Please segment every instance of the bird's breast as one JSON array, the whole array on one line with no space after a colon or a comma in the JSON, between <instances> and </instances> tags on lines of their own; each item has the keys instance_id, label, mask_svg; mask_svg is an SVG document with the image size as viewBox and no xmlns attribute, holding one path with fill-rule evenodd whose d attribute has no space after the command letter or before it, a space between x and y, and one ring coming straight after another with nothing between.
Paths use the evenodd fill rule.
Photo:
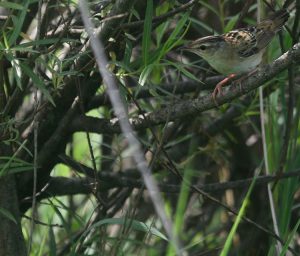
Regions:
<instances>
[{"instance_id":1,"label":"bird's breast","mask_svg":"<svg viewBox=\"0 0 300 256\"><path fill-rule=\"evenodd\" d=\"M263 52L260 52L256 54L252 55L248 57L241 57L236 54L232 53L230 54L224 52L216 52L214 55L209 58L204 57L209 64L217 71L222 74L228 75L229 74L235 73L236 74L240 74L249 72L253 70L260 64L262 60L262 56Z\"/></svg>"}]
</instances>

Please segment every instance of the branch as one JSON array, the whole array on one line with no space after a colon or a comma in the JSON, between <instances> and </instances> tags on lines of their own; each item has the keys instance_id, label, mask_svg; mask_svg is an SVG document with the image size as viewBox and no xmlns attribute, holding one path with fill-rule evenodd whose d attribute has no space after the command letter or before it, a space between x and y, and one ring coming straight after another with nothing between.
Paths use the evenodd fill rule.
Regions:
<instances>
[{"instance_id":1,"label":"branch","mask_svg":"<svg viewBox=\"0 0 300 256\"><path fill-rule=\"evenodd\" d=\"M293 64L300 63L300 43L293 46L289 51L285 53L269 65L262 67L259 71L252 75L244 79L241 91L239 85L231 85L225 93L221 96L218 96L216 100L219 106L231 101L257 88L273 78L279 73L286 69ZM148 124L159 124L164 122L167 120L174 120L180 118L186 118L187 115L197 115L200 113L213 108L216 107L211 95L211 94L192 100L183 101L179 103L170 106L158 111L146 114ZM138 117L131 120L133 124L139 125L146 122L142 117Z\"/></svg>"},{"instance_id":2,"label":"branch","mask_svg":"<svg viewBox=\"0 0 300 256\"><path fill-rule=\"evenodd\" d=\"M194 0L192 0L187 3L182 5L175 9L162 15L155 17L152 19L152 23L161 22L162 22L169 18L170 17L172 17L177 14L184 11L197 2ZM120 28L121 27L123 29L133 28L142 27L144 24L145 20L140 20L138 21L137 21L125 24L121 24Z\"/></svg>"},{"instance_id":3,"label":"branch","mask_svg":"<svg viewBox=\"0 0 300 256\"><path fill-rule=\"evenodd\" d=\"M99 87L99 74L96 73L90 76L78 78L78 76L66 76L64 79L64 86L60 92L53 96L56 106L57 107L52 106L49 102L45 104L37 115L37 119L40 123L39 138L39 151L38 163L43 169L38 178L42 186L49 175L55 163L53 156L62 150L66 145L68 138L69 124L79 111L80 101L76 98L78 91L74 89L74 85L78 85L82 87L83 100L89 100L94 94ZM114 31L117 32L116 28L117 24L120 24L120 20L113 19L106 21L99 31L99 36L106 44ZM123 13L128 10L133 3L133 1L127 0L116 0L112 8L111 15L117 15ZM20 194L27 195L31 192L31 186L28 186L32 179L32 173L23 173L18 189ZM82 70L90 63L91 57L86 54L81 54L72 64L77 71ZM33 149L32 128L28 127L27 137L29 140L29 150Z\"/></svg>"},{"instance_id":4,"label":"branch","mask_svg":"<svg viewBox=\"0 0 300 256\"><path fill-rule=\"evenodd\" d=\"M85 194L91 194L95 188L95 178L85 177L74 178L58 177L51 177L48 183L42 191L37 196L39 200L46 198L57 196ZM146 189L143 181L134 177L129 178L126 174L106 172L98 172L99 186L99 191L106 191L115 188L129 188ZM217 192L221 192L230 189L243 189L251 184L254 178L250 178L246 179L219 183L220 182L198 186L200 185L190 185L198 188L198 190L205 191L206 193ZM164 193L173 194L179 193L181 189L181 185L173 184L165 184L161 183L159 186L159 191ZM270 183L278 179L277 174L273 175L258 176L255 183L256 186L263 185ZM300 176L300 169L284 173L280 178L280 180ZM93 169L78 163L77 168L83 169L87 172L92 172ZM31 200L31 198L26 198L26 200ZM193 190L196 194L197 190Z\"/></svg>"},{"instance_id":5,"label":"branch","mask_svg":"<svg viewBox=\"0 0 300 256\"><path fill-rule=\"evenodd\" d=\"M92 22L86 1L82 0L79 3L79 7L83 23L89 37L92 50L98 66L98 69L101 75L108 94L113 107L114 112L120 122L120 125L122 132L128 143L129 149L138 169L142 176L146 187L148 188L149 194L156 212L160 219L164 228L174 247L174 249L178 255L182 255L182 248L176 235L173 231L173 225L164 208L164 201L161 195L156 192L158 189L156 182L152 176L151 171L145 158L140 141L136 137L127 115L127 111L123 102L115 79L107 68L108 62L104 49L104 47L101 41L97 39L94 33L94 26Z\"/></svg>"},{"instance_id":6,"label":"branch","mask_svg":"<svg viewBox=\"0 0 300 256\"><path fill-rule=\"evenodd\" d=\"M285 53L269 65L264 66L254 74L244 79L241 86L242 90L241 91L239 85L232 85L221 95L216 98L218 105L222 105L231 101L257 88L273 78L279 73L286 69L291 65L300 63L300 43L293 46L289 51ZM200 113L215 107L215 103L210 94L209 95L191 100L186 100L169 106L160 110L144 114L145 118L141 115L130 119L130 122L134 130L138 130L154 126L166 122L167 120L172 121L178 119L186 119L187 115L197 115ZM84 116L80 116L75 118L70 125L70 132L83 131L90 131L90 132L111 134L120 132L119 124L117 119L109 120Z\"/></svg>"},{"instance_id":7,"label":"branch","mask_svg":"<svg viewBox=\"0 0 300 256\"><path fill-rule=\"evenodd\" d=\"M187 93L194 92L200 88L203 90L207 90L214 89L215 85L219 82L224 79L224 75L219 75L215 76L209 77L200 82L192 80L188 81L176 82L165 84L160 85L155 92L159 95L164 96L172 94L179 94L179 95ZM107 94L95 95L89 102L86 111L96 108L100 106L106 105L110 104ZM155 96L151 92L152 88L148 89L146 85L145 88L141 88L136 82L136 88L132 88L132 95L135 95L134 98L137 99L151 98Z\"/></svg>"}]
</instances>

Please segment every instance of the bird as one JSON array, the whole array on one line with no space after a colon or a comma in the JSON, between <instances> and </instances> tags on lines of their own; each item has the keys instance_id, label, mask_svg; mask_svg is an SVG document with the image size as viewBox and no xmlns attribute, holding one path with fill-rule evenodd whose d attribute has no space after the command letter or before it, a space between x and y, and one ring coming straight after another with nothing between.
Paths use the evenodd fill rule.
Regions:
<instances>
[{"instance_id":1,"label":"bird","mask_svg":"<svg viewBox=\"0 0 300 256\"><path fill-rule=\"evenodd\" d=\"M233 30L227 33L220 35L203 37L190 42L182 47L182 50L191 52L201 57L208 62L208 64L218 72L227 76L226 78L217 84L212 94L213 99L216 103L216 96L222 93L222 88L228 81L237 76L251 73L256 70L262 61L264 50L274 37L281 29L288 19L289 15L286 9L282 9L275 12L272 15L258 23L257 25Z\"/></svg>"}]
</instances>

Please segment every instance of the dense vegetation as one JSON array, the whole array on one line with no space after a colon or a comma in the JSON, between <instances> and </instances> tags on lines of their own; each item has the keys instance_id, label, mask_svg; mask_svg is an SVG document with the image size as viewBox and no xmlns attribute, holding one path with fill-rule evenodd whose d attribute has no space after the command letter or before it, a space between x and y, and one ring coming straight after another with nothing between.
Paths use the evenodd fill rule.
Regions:
<instances>
[{"instance_id":1,"label":"dense vegetation","mask_svg":"<svg viewBox=\"0 0 300 256\"><path fill-rule=\"evenodd\" d=\"M255 255L299 255L299 187L300 161L299 132L300 102L299 98L300 70L300 1L229 1L176 0L157 1L107 0L89 1L89 10L95 29L94 34L104 47L108 63L92 51L89 28L82 19L85 14L76 1L42 1L25 0L16 2L0 1L0 178L0 255ZM233 29L256 24L256 19L266 17L283 7L288 9L290 17L285 27L271 43L265 53L263 65L256 75L242 79L242 91L237 83L228 86L218 98L217 107L210 94L215 86L224 76L217 73L199 57L180 50L181 45L204 36L224 33ZM119 93L121 98L119 109L110 97ZM135 137L131 132L123 134L128 122L135 131ZM105 69L111 72L113 80L105 78ZM159 188L159 194L152 185L153 179ZM118 89L108 92L114 82ZM167 219L160 221L167 216L173 225L169 228ZM124 125L119 125L121 115Z\"/></svg>"}]
</instances>

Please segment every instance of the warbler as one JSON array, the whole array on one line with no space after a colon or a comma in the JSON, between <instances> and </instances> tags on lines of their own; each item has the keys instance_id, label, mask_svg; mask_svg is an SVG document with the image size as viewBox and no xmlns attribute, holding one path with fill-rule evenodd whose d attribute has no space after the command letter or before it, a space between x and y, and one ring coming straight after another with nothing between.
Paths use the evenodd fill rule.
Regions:
<instances>
[{"instance_id":1,"label":"warbler","mask_svg":"<svg viewBox=\"0 0 300 256\"><path fill-rule=\"evenodd\" d=\"M283 26L288 19L289 15L286 9L281 9L281 10L274 12L271 16L255 25L257 26L252 26L245 28L236 29L224 34L215 36L209 36L198 39L182 47L183 50L186 50L196 54L206 60L212 68L222 74L227 75L226 78L217 84L212 94L214 101L216 96L221 93L222 86L228 82L228 80L238 75L247 73L256 69L262 61L262 58L265 47L269 44L276 34Z\"/></svg>"}]
</instances>

